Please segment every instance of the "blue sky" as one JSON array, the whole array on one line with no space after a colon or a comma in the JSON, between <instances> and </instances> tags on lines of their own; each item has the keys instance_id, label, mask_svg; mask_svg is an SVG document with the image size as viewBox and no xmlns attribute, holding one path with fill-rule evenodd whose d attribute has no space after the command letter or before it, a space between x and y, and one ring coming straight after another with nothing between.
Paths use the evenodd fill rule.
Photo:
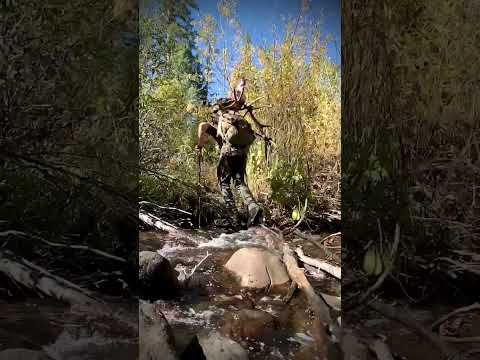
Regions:
<instances>
[{"instance_id":1,"label":"blue sky","mask_svg":"<svg viewBox=\"0 0 480 360\"><path fill-rule=\"evenodd\" d=\"M301 11L301 0L237 0L237 14L243 28L248 32L252 39L254 45L260 46L266 43L269 44L273 42L273 31L274 25L280 31L285 18L296 19ZM334 36L335 42L329 45L328 51L328 55L334 63L340 64L341 60L340 50L341 38L341 0L310 0L308 16L322 21L322 31L325 35L329 34ZM220 18L217 8L218 0L197 0L199 11L195 11L191 14L196 19L208 13L214 16L218 23ZM221 84L214 84L215 90L220 90ZM227 39L234 39L227 34Z\"/></svg>"}]
</instances>

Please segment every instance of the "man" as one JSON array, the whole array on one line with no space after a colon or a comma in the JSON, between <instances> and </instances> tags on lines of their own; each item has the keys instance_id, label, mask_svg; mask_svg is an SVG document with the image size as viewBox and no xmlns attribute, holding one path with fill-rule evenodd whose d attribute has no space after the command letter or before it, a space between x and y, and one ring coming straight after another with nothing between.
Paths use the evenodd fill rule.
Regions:
<instances>
[{"instance_id":1,"label":"man","mask_svg":"<svg viewBox=\"0 0 480 360\"><path fill-rule=\"evenodd\" d=\"M213 124L204 122L198 125L198 140L197 149L200 153L207 142L210 135L216 141L220 149L220 159L217 168L217 177L227 208L230 225L233 229L238 230L240 226L238 215L231 187L230 186L232 181L240 193L244 202L247 206L249 216L247 226L257 225L263 221L263 209L255 200L245 181L245 174L249 148L255 137L253 131L248 123L236 112L242 107L245 102L244 87L245 89L245 79L241 79L239 84L231 95L229 99L223 99L214 106L214 115Z\"/></svg>"}]
</instances>

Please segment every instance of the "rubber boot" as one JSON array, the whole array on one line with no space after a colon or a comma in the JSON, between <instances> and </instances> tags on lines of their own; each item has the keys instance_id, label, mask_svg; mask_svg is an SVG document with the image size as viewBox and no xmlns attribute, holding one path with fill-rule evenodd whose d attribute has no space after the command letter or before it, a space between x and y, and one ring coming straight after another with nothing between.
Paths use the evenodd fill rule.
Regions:
<instances>
[{"instance_id":1,"label":"rubber boot","mask_svg":"<svg viewBox=\"0 0 480 360\"><path fill-rule=\"evenodd\" d=\"M263 218L263 208L259 205L255 203L250 206L248 206L248 209L249 217L247 225L248 227L255 226L262 224L264 219Z\"/></svg>"},{"instance_id":2,"label":"rubber boot","mask_svg":"<svg viewBox=\"0 0 480 360\"><path fill-rule=\"evenodd\" d=\"M259 225L259 224L263 223L263 213L264 213L263 209L255 200L252 195L250 190L246 184L243 183L238 186L242 197L244 202L247 206L249 216L248 218L247 227Z\"/></svg>"}]
</instances>

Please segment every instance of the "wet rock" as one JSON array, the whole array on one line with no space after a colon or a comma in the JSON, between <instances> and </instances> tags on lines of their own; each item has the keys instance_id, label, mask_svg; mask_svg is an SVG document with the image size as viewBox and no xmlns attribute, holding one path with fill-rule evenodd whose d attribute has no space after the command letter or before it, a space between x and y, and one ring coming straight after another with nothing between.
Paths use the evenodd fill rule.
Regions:
<instances>
[{"instance_id":1,"label":"wet rock","mask_svg":"<svg viewBox=\"0 0 480 360\"><path fill-rule=\"evenodd\" d=\"M307 299L302 296L294 296L288 305L289 306L285 306L281 303L275 306L269 305L267 309L270 308L274 311L275 318L279 328L286 328L295 333L309 333L312 327L312 323L313 317L312 313L309 309Z\"/></svg>"},{"instance_id":2,"label":"wet rock","mask_svg":"<svg viewBox=\"0 0 480 360\"><path fill-rule=\"evenodd\" d=\"M206 358L201 345L200 344L197 336L194 336L194 337L191 341L187 346L180 357L180 360L206 360Z\"/></svg>"},{"instance_id":3,"label":"wet rock","mask_svg":"<svg viewBox=\"0 0 480 360\"><path fill-rule=\"evenodd\" d=\"M241 309L253 309L254 305L251 299L241 295L229 296L222 294L216 296L211 300L218 306L225 308L236 309L236 310Z\"/></svg>"},{"instance_id":4,"label":"wet rock","mask_svg":"<svg viewBox=\"0 0 480 360\"><path fill-rule=\"evenodd\" d=\"M167 321L161 312L157 310L154 304L147 303L142 301L139 305L139 320L140 324L139 333L139 360L175 360L176 358L174 348L174 338L170 327Z\"/></svg>"},{"instance_id":5,"label":"wet rock","mask_svg":"<svg viewBox=\"0 0 480 360\"><path fill-rule=\"evenodd\" d=\"M321 296L326 303L333 309L337 311L340 311L341 309L341 297L337 296L329 295L330 294L321 293Z\"/></svg>"},{"instance_id":6,"label":"wet rock","mask_svg":"<svg viewBox=\"0 0 480 360\"><path fill-rule=\"evenodd\" d=\"M235 313L231 313L226 316L222 331L226 335L235 339L242 340L255 339L264 342L270 342L273 338L276 325L275 322L275 318L270 314L264 311L260 310L243 309Z\"/></svg>"},{"instance_id":7,"label":"wet rock","mask_svg":"<svg viewBox=\"0 0 480 360\"><path fill-rule=\"evenodd\" d=\"M179 288L179 284L176 272L167 259L166 259L156 252L148 251L141 251L139 254L139 288L140 298L148 300L155 300L163 298L173 297Z\"/></svg>"},{"instance_id":8,"label":"wet rock","mask_svg":"<svg viewBox=\"0 0 480 360\"><path fill-rule=\"evenodd\" d=\"M155 250L163 247L165 242L166 238L165 234L169 234L165 231L158 230L156 231L140 231L139 234L139 242L138 240L140 251L146 250L151 251L155 251Z\"/></svg>"},{"instance_id":9,"label":"wet rock","mask_svg":"<svg viewBox=\"0 0 480 360\"><path fill-rule=\"evenodd\" d=\"M138 357L138 343L136 344L131 340L101 337L94 334L89 336L82 334L85 336L75 336L65 332L52 344L44 347L44 351L49 355L51 359L86 360L104 359L105 360L127 360Z\"/></svg>"},{"instance_id":10,"label":"wet rock","mask_svg":"<svg viewBox=\"0 0 480 360\"><path fill-rule=\"evenodd\" d=\"M345 331L342 337L341 342L341 347L343 354L345 360L368 360L368 350L367 346L360 342L358 338L350 331Z\"/></svg>"},{"instance_id":11,"label":"wet rock","mask_svg":"<svg viewBox=\"0 0 480 360\"><path fill-rule=\"evenodd\" d=\"M240 286L251 288L266 288L270 286L276 286L284 284L290 280L284 265L278 256L265 249L255 248L243 248L238 250L233 254L225 265L225 268L238 277Z\"/></svg>"},{"instance_id":12,"label":"wet rock","mask_svg":"<svg viewBox=\"0 0 480 360\"><path fill-rule=\"evenodd\" d=\"M226 337L215 331L203 332L194 337L181 356L179 360L248 360L248 353L236 342Z\"/></svg>"},{"instance_id":13,"label":"wet rock","mask_svg":"<svg viewBox=\"0 0 480 360\"><path fill-rule=\"evenodd\" d=\"M292 360L326 360L324 359L333 360L359 360L356 358L346 358L342 357L342 354L337 344L333 344L335 345L330 346L326 352L326 354L319 350L317 346L313 345L301 346L299 350L295 354L292 358Z\"/></svg>"},{"instance_id":14,"label":"wet rock","mask_svg":"<svg viewBox=\"0 0 480 360\"><path fill-rule=\"evenodd\" d=\"M37 351L26 349L22 349L9 349L0 351L0 360L49 360L50 358L45 353L41 351Z\"/></svg>"}]
</instances>

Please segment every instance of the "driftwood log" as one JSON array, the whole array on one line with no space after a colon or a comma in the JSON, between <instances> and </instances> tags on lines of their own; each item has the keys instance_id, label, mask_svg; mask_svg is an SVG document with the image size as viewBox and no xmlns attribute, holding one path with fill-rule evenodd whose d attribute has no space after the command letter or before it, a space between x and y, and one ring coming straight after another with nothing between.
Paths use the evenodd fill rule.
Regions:
<instances>
[{"instance_id":1,"label":"driftwood log","mask_svg":"<svg viewBox=\"0 0 480 360\"><path fill-rule=\"evenodd\" d=\"M144 210L139 210L139 219L145 224L149 225L157 230L164 231L168 232L169 236L191 240L195 242L200 238L206 240L201 236L197 235L194 237L187 232L182 229L159 218L159 217Z\"/></svg>"},{"instance_id":2,"label":"driftwood log","mask_svg":"<svg viewBox=\"0 0 480 360\"><path fill-rule=\"evenodd\" d=\"M340 330L337 324L332 319L329 306L325 299L317 294L315 292L307 278L303 269L299 267L293 250L285 242L283 238L283 233L280 231L277 232L263 225L262 227L269 231L274 236L268 244L268 247L275 251L278 250L283 253L283 261L287 269L287 273L292 281L292 285L288 295L286 297L286 302L293 296L293 291L297 288L304 293L307 298L310 307L318 320L321 325L317 326L318 330L321 334L321 337L328 337L325 329L329 329L338 342L340 338ZM336 308L338 306L332 306L332 308Z\"/></svg>"},{"instance_id":3,"label":"driftwood log","mask_svg":"<svg viewBox=\"0 0 480 360\"><path fill-rule=\"evenodd\" d=\"M291 279L306 296L310 307L315 315L312 331L314 335L317 351L319 353L327 356L329 349L332 344L332 341L329 336L327 330L331 330L332 332L337 338L334 340L339 341L339 331L332 331L332 330L337 328L333 322L331 317L329 308L322 298L317 295L305 275L304 271L299 268L293 250L286 244L284 244L283 251L283 262L286 264L287 272Z\"/></svg>"},{"instance_id":4,"label":"driftwood log","mask_svg":"<svg viewBox=\"0 0 480 360\"><path fill-rule=\"evenodd\" d=\"M93 293L76 285L65 279L55 275L44 269L22 258L17 257L9 251L2 251L0 254L0 272L18 284L42 294L70 304L89 305L101 304L102 302L95 297Z\"/></svg>"},{"instance_id":5,"label":"driftwood log","mask_svg":"<svg viewBox=\"0 0 480 360\"><path fill-rule=\"evenodd\" d=\"M292 280L296 283L298 287L306 296L310 306L314 312L319 318L324 326L328 326L333 323L330 315L330 311L328 306L321 297L317 295L307 278L303 270L299 268L293 250L286 244L284 244L283 253L283 261L286 266L288 274Z\"/></svg>"},{"instance_id":6,"label":"driftwood log","mask_svg":"<svg viewBox=\"0 0 480 360\"><path fill-rule=\"evenodd\" d=\"M151 226L158 230L160 230L170 232L175 232L179 231L179 228L163 220L152 214L142 210L140 210L139 213L139 219L146 224Z\"/></svg>"},{"instance_id":7,"label":"driftwood log","mask_svg":"<svg viewBox=\"0 0 480 360\"><path fill-rule=\"evenodd\" d=\"M301 261L306 264L313 266L331 275L340 280L341 280L341 268L338 266L332 265L325 261L320 260L309 257L304 254L301 248L297 248L296 253Z\"/></svg>"},{"instance_id":8,"label":"driftwood log","mask_svg":"<svg viewBox=\"0 0 480 360\"><path fill-rule=\"evenodd\" d=\"M47 296L68 304L73 308L74 306L77 313L82 312L94 316L109 317L118 321L118 324L133 330L135 334L138 329L138 317L126 309L119 307L114 304L106 302L99 298L95 293L81 287L38 266L25 259L19 257L8 251L0 251L0 273L8 278L18 285L31 290L36 293L42 296Z\"/></svg>"}]
</instances>

